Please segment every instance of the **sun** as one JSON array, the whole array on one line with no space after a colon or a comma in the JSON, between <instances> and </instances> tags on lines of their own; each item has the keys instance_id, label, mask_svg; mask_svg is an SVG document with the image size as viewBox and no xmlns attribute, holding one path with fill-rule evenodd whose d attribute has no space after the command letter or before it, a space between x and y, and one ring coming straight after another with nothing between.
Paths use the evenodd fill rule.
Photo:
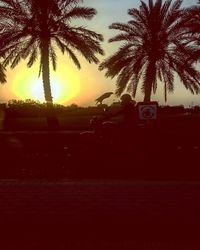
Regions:
<instances>
[{"instance_id":1,"label":"sun","mask_svg":"<svg viewBox=\"0 0 200 250\"><path fill-rule=\"evenodd\" d=\"M31 96L35 99L42 100L44 100L44 96L43 85L42 79L34 79L31 81L30 88L30 92ZM51 87L53 100L58 101L61 95L61 87L57 79L53 79L51 82Z\"/></svg>"},{"instance_id":2,"label":"sun","mask_svg":"<svg viewBox=\"0 0 200 250\"><path fill-rule=\"evenodd\" d=\"M79 74L77 74L71 70L67 70L63 67L59 67L61 68L55 72L51 72L51 76L50 78L52 95L54 103L61 104L66 104L70 102L70 100L79 95L80 91L80 81ZM37 100L43 102L45 101L44 96L43 84L42 77L38 78L38 71L24 68L20 73L16 73L13 81L12 90L16 97L20 99L30 99Z\"/></svg>"},{"instance_id":3,"label":"sun","mask_svg":"<svg viewBox=\"0 0 200 250\"><path fill-rule=\"evenodd\" d=\"M79 91L79 86L77 83L77 81L71 80L61 79L63 78L54 75L54 76L51 77L51 87L52 95L54 103L64 104L65 103L69 101L74 97L78 95ZM43 82L41 78L39 79L33 79L30 84L30 93L33 99L38 99L36 100L44 101L44 97Z\"/></svg>"}]
</instances>

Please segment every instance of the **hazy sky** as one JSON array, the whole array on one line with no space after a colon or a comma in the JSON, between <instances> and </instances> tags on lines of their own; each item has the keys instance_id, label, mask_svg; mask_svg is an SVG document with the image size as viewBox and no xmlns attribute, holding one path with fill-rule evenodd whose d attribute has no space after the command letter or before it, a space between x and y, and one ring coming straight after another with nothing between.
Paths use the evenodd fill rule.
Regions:
<instances>
[{"instance_id":1,"label":"hazy sky","mask_svg":"<svg viewBox=\"0 0 200 250\"><path fill-rule=\"evenodd\" d=\"M106 79L104 75L104 71L99 72L97 65L90 64L80 57L82 68L79 72L66 55L59 57L58 64L57 74L52 74L54 98L55 102L61 103L67 105L73 103L86 106L95 104L94 100L100 95L108 91L115 91L115 83L116 79ZM114 22L127 22L130 18L127 14L128 8L138 7L140 4L140 0L85 0L83 5L96 8L98 13L92 20L85 22L81 21L81 25L86 26L104 35L105 40L102 45L105 51L105 57L109 56L115 51L116 51L119 45L118 43L107 43L108 39L113 36L114 32L108 29L109 25ZM26 69L26 64L22 63L13 70L7 70L7 83L0 87L0 102L9 100L10 99L24 99L29 98L43 100L43 93L41 81L38 77L38 65L30 69ZM200 104L200 96L194 96L184 89L178 80L175 81L175 93L168 96L168 104L173 105L186 104L184 105ZM161 84L154 99L159 101L160 105L164 103L164 98L163 89ZM197 0L183 0L183 6L189 6L196 4ZM139 89L135 100L140 101L144 98L143 97ZM118 98L113 96L107 102L117 101ZM98 59L103 60L102 56Z\"/></svg>"}]
</instances>

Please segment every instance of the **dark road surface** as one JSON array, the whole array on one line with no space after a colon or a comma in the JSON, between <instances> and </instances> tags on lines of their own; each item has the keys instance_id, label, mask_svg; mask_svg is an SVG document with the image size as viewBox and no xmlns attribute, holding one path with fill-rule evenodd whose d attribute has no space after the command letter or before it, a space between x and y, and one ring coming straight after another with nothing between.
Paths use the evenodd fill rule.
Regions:
<instances>
[{"instance_id":1,"label":"dark road surface","mask_svg":"<svg viewBox=\"0 0 200 250\"><path fill-rule=\"evenodd\" d=\"M2 231L0 238L4 249L52 249L56 250L65 249L100 249L104 250L111 249L120 250L135 249L150 249L154 250L161 249L196 249L200 249L199 235L200 219L200 182L159 182L137 181L111 181L107 180L91 181L72 181L64 180L60 181L32 180L0 180L0 223Z\"/></svg>"}]
</instances>

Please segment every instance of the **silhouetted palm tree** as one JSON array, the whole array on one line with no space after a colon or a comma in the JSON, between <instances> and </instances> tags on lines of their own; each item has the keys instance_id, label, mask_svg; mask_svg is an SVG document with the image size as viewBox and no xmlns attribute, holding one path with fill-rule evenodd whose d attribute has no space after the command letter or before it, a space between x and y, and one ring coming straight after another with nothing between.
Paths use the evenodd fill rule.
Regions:
<instances>
[{"instance_id":1,"label":"silhouetted palm tree","mask_svg":"<svg viewBox=\"0 0 200 250\"><path fill-rule=\"evenodd\" d=\"M44 91L46 103L51 107L53 103L50 81L50 71L49 64L51 59L54 71L56 68L57 60L56 51L56 47L61 50L63 54L67 53L78 68L80 69L81 67L80 63L74 51L78 52L89 62L99 63L99 61L95 54L103 54L103 51L100 46L100 43L103 39L102 35L88 29L82 26L76 26L71 24L71 20L80 18L85 19L91 19L96 13L96 9L80 6L78 4L83 1L79 0L0 0L0 23L2 28L0 34L0 56L4 58L3 66L11 65L12 69L19 63L21 59L28 59L27 67L31 67L39 57L40 61L40 73L42 73Z\"/></svg>"},{"instance_id":2,"label":"silhouetted palm tree","mask_svg":"<svg viewBox=\"0 0 200 250\"><path fill-rule=\"evenodd\" d=\"M142 90L144 94L144 101L150 102L152 91L155 93L157 88L157 80L164 82L165 100L167 97L167 92L173 92L174 88L174 73L177 73L185 87L193 93L200 93L200 75L198 72L188 59L194 48L191 44L184 43L184 39L182 35L184 31L184 27L182 22L182 17L184 12L181 8L182 1L177 0L172 3L172 0L167 0L164 2L161 0L156 0L154 3L153 0L149 0L147 4L142 1L139 9L133 8L128 10L128 14L133 18L127 23L113 23L109 28L121 31L121 33L110 39L109 42L115 42L122 41L123 44L116 53L102 62L100 66L100 70L107 69L106 76L113 78L117 75L117 87L116 94L119 95L125 90L132 91L133 96L135 96L139 81L142 80Z\"/></svg>"}]
</instances>

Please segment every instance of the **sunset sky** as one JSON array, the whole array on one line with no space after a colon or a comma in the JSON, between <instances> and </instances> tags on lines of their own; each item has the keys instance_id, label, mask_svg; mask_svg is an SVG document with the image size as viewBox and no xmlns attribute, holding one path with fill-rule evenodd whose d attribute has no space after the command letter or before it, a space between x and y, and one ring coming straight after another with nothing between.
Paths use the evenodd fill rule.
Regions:
<instances>
[{"instance_id":1,"label":"sunset sky","mask_svg":"<svg viewBox=\"0 0 200 250\"><path fill-rule=\"evenodd\" d=\"M68 105L75 103L81 106L87 106L95 104L94 100L102 94L108 91L115 91L115 83L116 79L106 79L104 75L106 71L98 71L98 65L88 63L79 56L82 68L79 70L73 65L68 56L59 54L57 71L55 72L51 71L51 79L54 101L56 103ZM101 45L105 51L105 57L107 57L117 50L119 43L112 43L110 44L106 41L115 34L114 31L108 29L109 25L114 22L126 22L131 19L127 14L128 8L138 7L140 3L139 0L84 0L84 6L93 7L97 10L98 14L90 21L85 21L81 20L80 25L84 25L93 30L104 35L105 42ZM7 69L7 83L0 86L0 102L4 102L13 99L31 99L44 101L42 85L42 80L38 76L39 67L38 64L29 69L26 67L26 63L22 61L14 70ZM190 105L200 104L200 95L196 96L185 90L177 79L175 83L175 90L174 94L169 95L167 104L172 105L179 105L183 104L187 106ZM157 94L151 99L158 100L160 104L164 104L164 95L162 86L162 82L158 87ZM183 6L188 6L196 4L197 0L183 0ZM143 97L139 89L136 98L137 101L142 101ZM108 99L106 103L110 103L119 99L113 96ZM98 58L102 61L105 58L102 56Z\"/></svg>"}]
</instances>

